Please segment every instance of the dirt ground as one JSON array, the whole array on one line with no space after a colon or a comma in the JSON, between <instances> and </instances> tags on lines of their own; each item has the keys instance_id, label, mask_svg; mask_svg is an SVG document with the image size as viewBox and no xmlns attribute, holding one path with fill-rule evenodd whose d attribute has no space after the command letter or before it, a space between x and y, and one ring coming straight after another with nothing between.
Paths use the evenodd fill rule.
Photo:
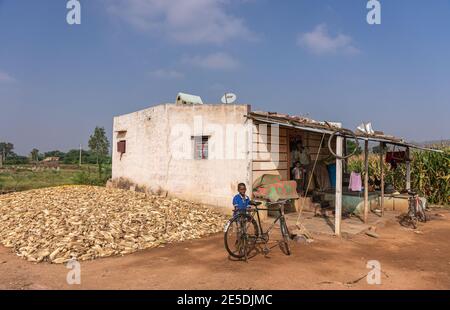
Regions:
<instances>
[{"instance_id":1,"label":"dirt ground","mask_svg":"<svg viewBox=\"0 0 450 310\"><path fill-rule=\"evenodd\" d=\"M255 256L248 263L229 260L223 246L223 234L218 234L204 239L169 245L163 248L151 249L124 256L101 259L81 263L81 285L68 285L65 279L69 270L63 265L54 265L47 263L34 264L23 260L12 253L10 249L0 246L0 289L245 289L442 289L450 289L450 211L439 210L431 213L440 215L434 215L432 221L420 226L418 232L407 229L392 221L377 230L378 239L362 234L345 239L318 235L312 244L291 242L292 256L286 256L275 246L267 258L260 254ZM381 285L369 285L364 277L369 270L365 266L369 260L378 260L381 265Z\"/></svg>"}]
</instances>

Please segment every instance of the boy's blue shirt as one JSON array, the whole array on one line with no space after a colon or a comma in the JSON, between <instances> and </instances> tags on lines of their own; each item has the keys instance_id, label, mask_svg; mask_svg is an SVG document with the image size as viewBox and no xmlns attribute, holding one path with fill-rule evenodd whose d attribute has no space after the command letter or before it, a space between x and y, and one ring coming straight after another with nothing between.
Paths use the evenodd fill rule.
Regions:
<instances>
[{"instance_id":1,"label":"boy's blue shirt","mask_svg":"<svg viewBox=\"0 0 450 310\"><path fill-rule=\"evenodd\" d=\"M240 194L238 194L234 196L233 201L233 206L234 206L238 209L244 210L249 206L250 202L250 200L248 196L247 197L246 195L244 199Z\"/></svg>"}]
</instances>

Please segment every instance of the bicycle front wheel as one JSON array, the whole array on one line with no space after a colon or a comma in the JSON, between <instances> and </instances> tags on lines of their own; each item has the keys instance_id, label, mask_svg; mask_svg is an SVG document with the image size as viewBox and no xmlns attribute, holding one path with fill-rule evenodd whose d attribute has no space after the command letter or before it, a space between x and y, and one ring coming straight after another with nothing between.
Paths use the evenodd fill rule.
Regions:
<instances>
[{"instance_id":1,"label":"bicycle front wheel","mask_svg":"<svg viewBox=\"0 0 450 310\"><path fill-rule=\"evenodd\" d=\"M258 227L256 222L251 216L247 215L241 215L233 217L226 225L225 228L224 237L224 241L225 247L230 256L236 258L241 259L247 256L254 249L256 244L256 240L258 236Z\"/></svg>"}]
</instances>

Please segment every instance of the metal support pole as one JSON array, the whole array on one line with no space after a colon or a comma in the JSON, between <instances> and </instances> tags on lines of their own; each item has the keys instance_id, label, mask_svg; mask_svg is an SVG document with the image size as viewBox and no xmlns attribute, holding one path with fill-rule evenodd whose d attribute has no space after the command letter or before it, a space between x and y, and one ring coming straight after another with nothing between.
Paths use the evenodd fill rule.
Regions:
<instances>
[{"instance_id":1,"label":"metal support pole","mask_svg":"<svg viewBox=\"0 0 450 310\"><path fill-rule=\"evenodd\" d=\"M364 179L364 223L367 223L368 219L369 206L368 191L368 178L369 180L368 171L368 161L369 153L368 140L365 140L364 159L365 174Z\"/></svg>"},{"instance_id":2,"label":"metal support pole","mask_svg":"<svg viewBox=\"0 0 450 310\"><path fill-rule=\"evenodd\" d=\"M411 148L407 147L406 152L406 186L406 190L411 190L411 171L410 154L410 149Z\"/></svg>"}]
</instances>

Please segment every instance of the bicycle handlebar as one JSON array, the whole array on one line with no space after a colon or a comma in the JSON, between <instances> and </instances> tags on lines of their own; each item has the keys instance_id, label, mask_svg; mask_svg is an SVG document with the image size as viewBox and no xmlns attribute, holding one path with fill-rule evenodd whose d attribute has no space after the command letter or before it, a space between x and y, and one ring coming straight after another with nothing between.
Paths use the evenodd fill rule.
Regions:
<instances>
[{"instance_id":1,"label":"bicycle handlebar","mask_svg":"<svg viewBox=\"0 0 450 310\"><path fill-rule=\"evenodd\" d=\"M247 207L246 211L249 211L258 210L258 206L259 206L264 202L258 201L251 201L249 206ZM290 199L284 199L286 200L281 200L274 202L265 202L265 206L267 207L275 205L285 205ZM234 209L237 210L236 206Z\"/></svg>"},{"instance_id":2,"label":"bicycle handlebar","mask_svg":"<svg viewBox=\"0 0 450 310\"><path fill-rule=\"evenodd\" d=\"M409 191L408 189L407 194L411 196L416 196L417 194L417 192L410 190Z\"/></svg>"}]
</instances>

